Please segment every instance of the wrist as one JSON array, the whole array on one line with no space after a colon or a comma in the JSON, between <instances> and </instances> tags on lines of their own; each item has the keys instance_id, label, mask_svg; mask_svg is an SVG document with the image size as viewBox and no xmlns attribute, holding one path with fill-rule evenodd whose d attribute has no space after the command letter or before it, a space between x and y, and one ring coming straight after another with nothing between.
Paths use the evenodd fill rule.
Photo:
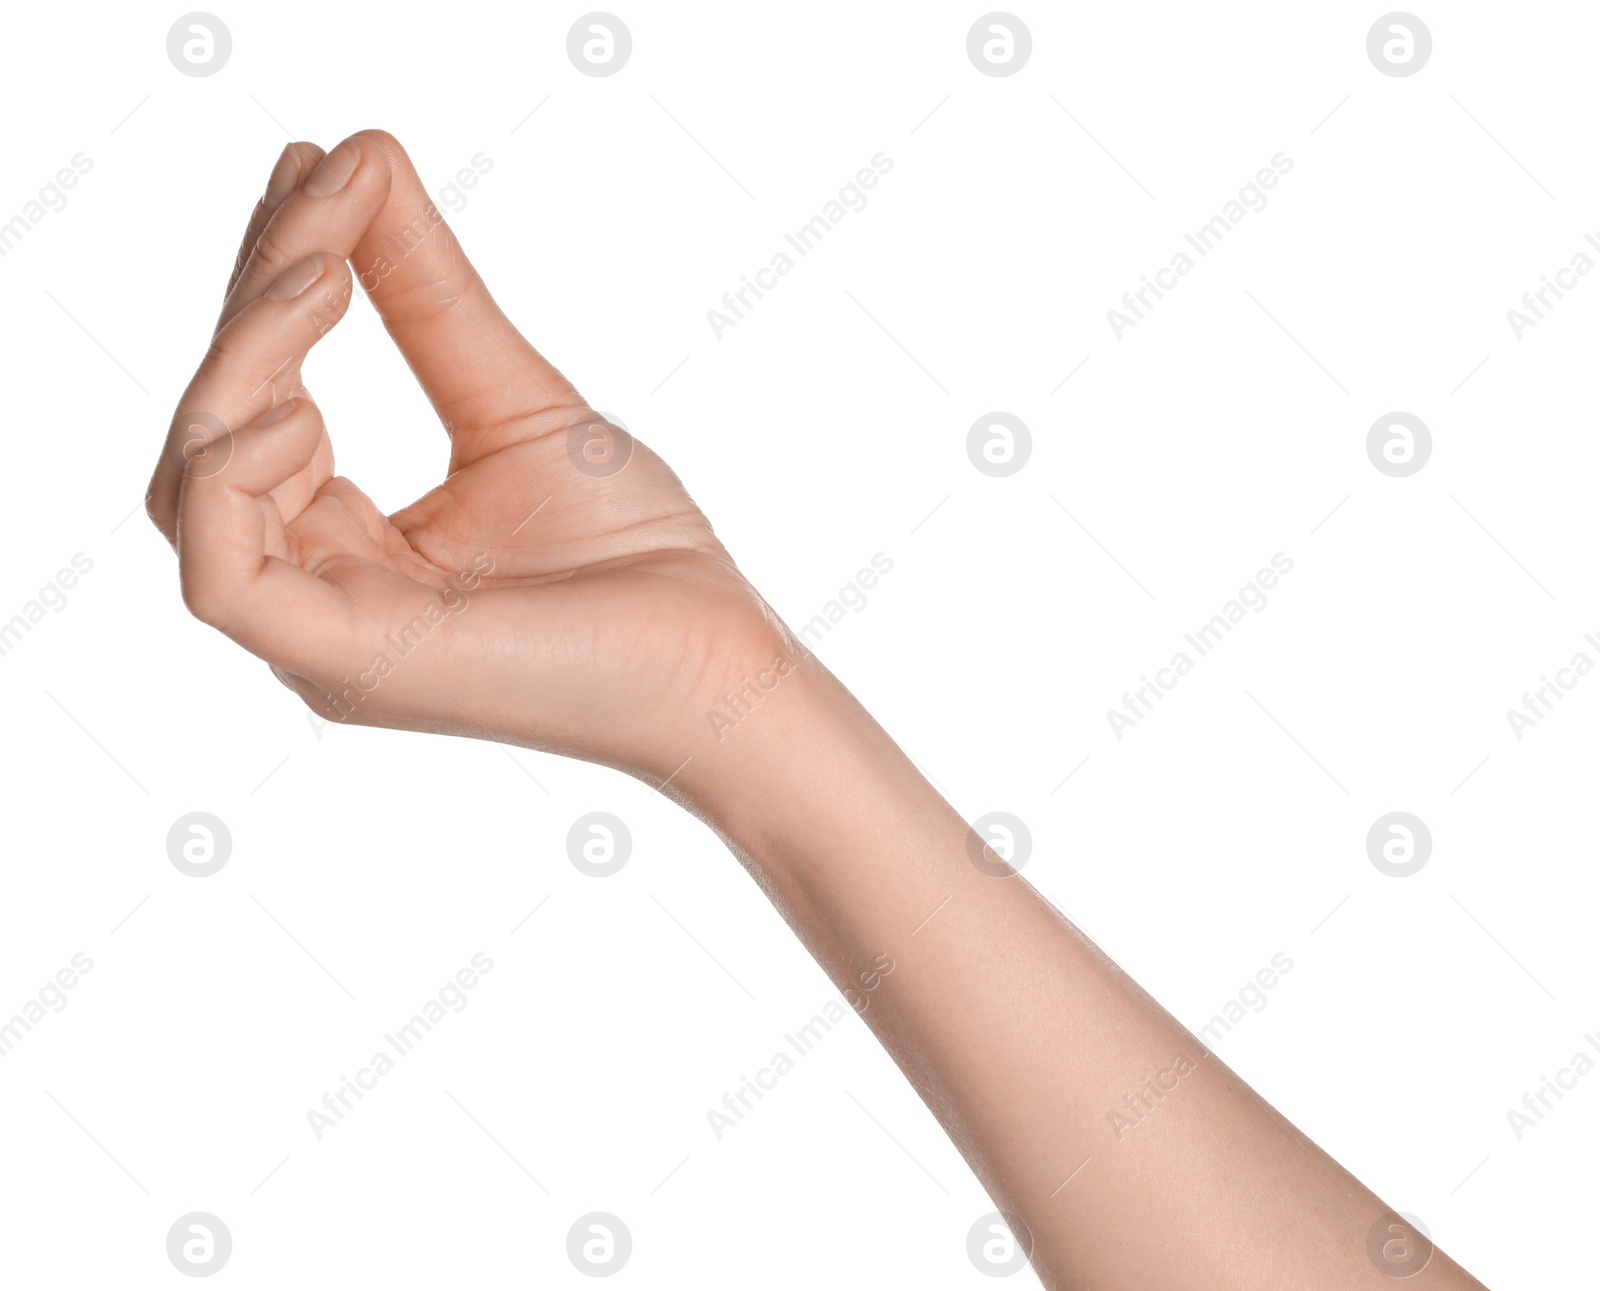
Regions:
<instances>
[{"instance_id":1,"label":"wrist","mask_svg":"<svg viewBox=\"0 0 1600 1291\"><path fill-rule=\"evenodd\" d=\"M756 845L765 853L768 839L790 839L815 796L826 792L840 765L858 745L871 740L876 723L816 657L794 646L781 644L766 652L762 667L730 671L730 684L708 696L688 758L674 781L687 805L725 836L742 845Z\"/></svg>"},{"instance_id":2,"label":"wrist","mask_svg":"<svg viewBox=\"0 0 1600 1291\"><path fill-rule=\"evenodd\" d=\"M915 906L923 889L945 885L955 865L965 869L967 826L861 704L812 654L796 654L776 685L731 725L708 721L704 746L673 781L681 801L716 830L793 923L796 915L821 914L833 928L842 926L832 909L847 891L858 891L868 871ZM956 873L961 882L977 874Z\"/></svg>"}]
</instances>

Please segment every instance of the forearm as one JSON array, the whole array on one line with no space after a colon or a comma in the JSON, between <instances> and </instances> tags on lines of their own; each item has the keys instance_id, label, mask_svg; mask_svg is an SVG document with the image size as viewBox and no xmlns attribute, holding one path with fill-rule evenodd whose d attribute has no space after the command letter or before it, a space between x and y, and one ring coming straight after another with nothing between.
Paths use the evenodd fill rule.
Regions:
<instances>
[{"instance_id":1,"label":"forearm","mask_svg":"<svg viewBox=\"0 0 1600 1291\"><path fill-rule=\"evenodd\" d=\"M812 661L722 743L715 782L701 780L696 805L719 830L934 1111L1000 1209L1022 1217L1034 1238L1034 1266L1047 1285L1215 1288L1392 1286L1368 1255L1368 1235L1387 1207L1271 1109L1022 879L1000 869L962 820L834 678ZM1436 1251L1414 1285L1444 1288L1479 1285Z\"/></svg>"}]
</instances>

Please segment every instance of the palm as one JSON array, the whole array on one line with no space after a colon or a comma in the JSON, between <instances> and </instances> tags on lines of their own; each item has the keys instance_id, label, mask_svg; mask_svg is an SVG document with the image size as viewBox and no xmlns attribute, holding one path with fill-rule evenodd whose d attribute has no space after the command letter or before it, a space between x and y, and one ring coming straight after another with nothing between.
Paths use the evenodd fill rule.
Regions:
<instances>
[{"instance_id":1,"label":"palm","mask_svg":"<svg viewBox=\"0 0 1600 1291\"><path fill-rule=\"evenodd\" d=\"M355 689L349 703L326 705L339 686L279 669L281 678L339 719L407 727L430 715L434 726L594 756L662 776L670 773L704 717L691 701L723 651L772 627L763 608L672 471L658 456L580 406L528 416L515 436L489 448L472 428L456 427L454 457L469 459L420 500L388 517L350 481L331 475L331 449L282 487L281 556L340 588L360 609L361 642L389 641L421 606L472 574L472 610L449 621L450 650L416 655L403 680L369 701ZM573 723L599 716L598 704L620 719L648 716L656 726L676 730L660 747L635 739L589 746L572 738ZM496 726L494 697L533 684L547 696L533 728ZM582 642L586 666L580 679L550 665L552 641ZM601 724L627 731L625 719ZM350 667L370 662L359 652Z\"/></svg>"},{"instance_id":2,"label":"palm","mask_svg":"<svg viewBox=\"0 0 1600 1291\"><path fill-rule=\"evenodd\" d=\"M423 559L448 568L463 568L484 551L493 558L495 577L536 580L571 574L602 562L660 550L719 550L709 526L673 474L657 456L591 414L568 409L554 419L575 425L545 431L466 463L416 503L395 514L391 522ZM578 455L595 473L575 467L569 447L575 443L591 445L589 456ZM608 462L591 463L599 451L610 455Z\"/></svg>"}]
</instances>

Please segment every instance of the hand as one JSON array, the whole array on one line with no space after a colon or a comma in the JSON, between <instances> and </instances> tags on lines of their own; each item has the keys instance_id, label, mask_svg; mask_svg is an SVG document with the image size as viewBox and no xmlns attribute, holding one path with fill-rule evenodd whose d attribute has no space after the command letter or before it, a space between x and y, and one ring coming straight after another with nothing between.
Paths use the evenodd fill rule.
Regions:
<instances>
[{"instance_id":1,"label":"hand","mask_svg":"<svg viewBox=\"0 0 1600 1291\"><path fill-rule=\"evenodd\" d=\"M183 590L190 611L272 665L277 676L328 720L492 738L599 761L660 782L714 735L708 716L743 679L792 656L792 639L740 573L675 475L652 451L602 420L500 312L392 135L365 130L326 155L308 143L286 148L250 221L211 347L181 400L148 493L148 514L178 551ZM439 414L451 443L443 483L391 517L334 468L333 445L300 373L307 351L349 308L353 271Z\"/></svg>"},{"instance_id":2,"label":"hand","mask_svg":"<svg viewBox=\"0 0 1600 1291\"><path fill-rule=\"evenodd\" d=\"M1347 1288L1391 1283L1369 1246L1397 1217L1276 1113L984 844L845 689L803 650L744 580L672 473L653 454L602 422L500 314L391 137L367 131L325 156L303 144L287 149L251 222L212 346L181 403L150 490L149 514L177 548L189 608L260 656L314 708L333 719L494 738L591 758L671 785L716 827L927 1102L1020 1234L1044 1285ZM440 486L390 518L333 469L332 446L299 374L310 345L345 313L353 287L348 258L451 435L450 473ZM764 697L761 721L738 722L725 742L711 720L732 692L754 704L751 679ZM1429 1244L1418 1287L1482 1286ZM1124 1144L1119 1107L1150 1123Z\"/></svg>"}]
</instances>

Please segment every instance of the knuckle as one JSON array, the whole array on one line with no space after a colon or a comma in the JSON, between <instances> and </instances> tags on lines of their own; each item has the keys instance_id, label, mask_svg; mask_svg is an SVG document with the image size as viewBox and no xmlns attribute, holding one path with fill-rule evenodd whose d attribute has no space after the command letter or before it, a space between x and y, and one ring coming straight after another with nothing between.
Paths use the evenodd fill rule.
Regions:
<instances>
[{"instance_id":1,"label":"knuckle","mask_svg":"<svg viewBox=\"0 0 1600 1291\"><path fill-rule=\"evenodd\" d=\"M226 633L231 619L231 607L226 591L209 581L186 576L181 579L183 601L190 614L203 623Z\"/></svg>"},{"instance_id":2,"label":"knuckle","mask_svg":"<svg viewBox=\"0 0 1600 1291\"><path fill-rule=\"evenodd\" d=\"M208 371L226 365L236 352L236 347L228 328L224 327L213 336L200 363L200 371Z\"/></svg>"},{"instance_id":3,"label":"knuckle","mask_svg":"<svg viewBox=\"0 0 1600 1291\"><path fill-rule=\"evenodd\" d=\"M259 274L269 279L275 277L301 255L290 230L286 229L282 220L276 217L262 232L258 239L252 256Z\"/></svg>"}]
</instances>

